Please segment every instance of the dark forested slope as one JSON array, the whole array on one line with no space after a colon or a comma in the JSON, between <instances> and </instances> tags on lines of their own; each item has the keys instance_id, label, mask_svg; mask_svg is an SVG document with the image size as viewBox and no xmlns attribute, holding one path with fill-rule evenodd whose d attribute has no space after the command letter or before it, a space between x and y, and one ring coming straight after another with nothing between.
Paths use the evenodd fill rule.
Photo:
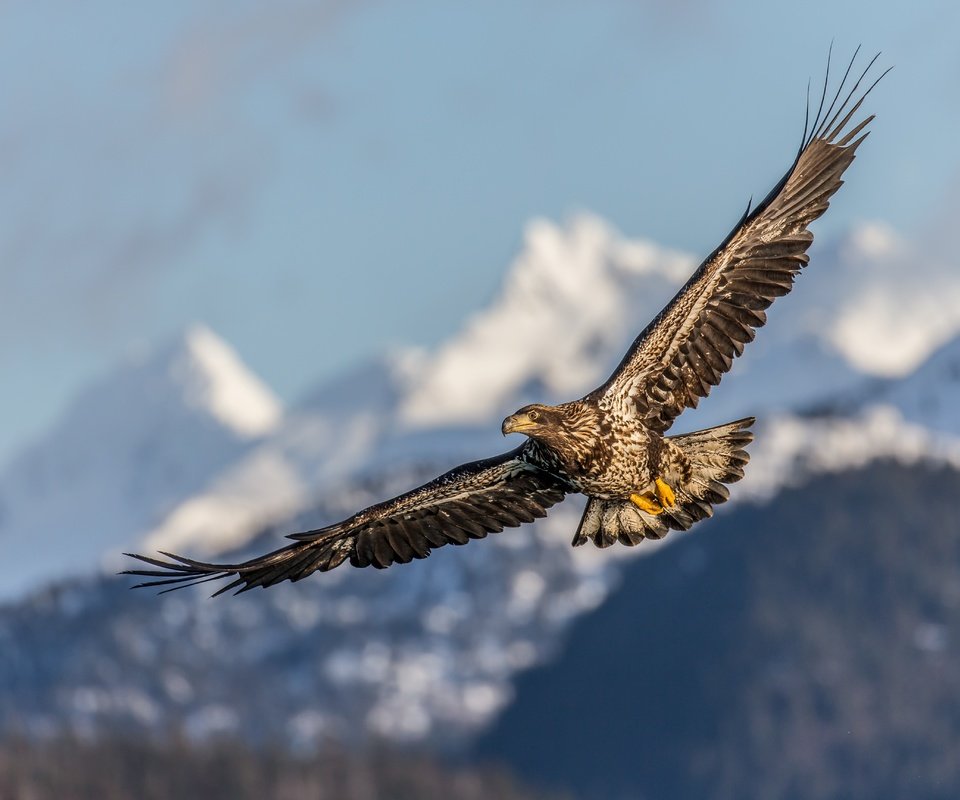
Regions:
<instances>
[{"instance_id":1,"label":"dark forested slope","mask_svg":"<svg viewBox=\"0 0 960 800\"><path fill-rule=\"evenodd\" d=\"M948 469L877 464L856 472L819 478L800 489L785 492L765 507L741 507L628 569L618 594L576 624L560 660L519 677L516 701L478 746L480 756L505 760L536 782L575 788L587 797L680 798L952 798L960 796L960 474Z\"/></svg>"}]
</instances>

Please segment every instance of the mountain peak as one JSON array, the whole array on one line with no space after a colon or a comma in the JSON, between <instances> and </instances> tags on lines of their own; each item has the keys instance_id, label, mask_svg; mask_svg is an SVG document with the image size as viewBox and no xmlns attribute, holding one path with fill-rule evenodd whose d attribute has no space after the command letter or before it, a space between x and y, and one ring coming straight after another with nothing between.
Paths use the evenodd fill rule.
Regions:
<instances>
[{"instance_id":1,"label":"mountain peak","mask_svg":"<svg viewBox=\"0 0 960 800\"><path fill-rule=\"evenodd\" d=\"M617 350L637 320L654 312L667 300L691 268L692 258L647 242L630 242L598 217L581 213L562 226L537 218L526 226L523 248L508 271L500 293L491 305L470 318L460 332L434 353L420 357L399 417L413 427L484 421L503 409L523 387L537 386L551 396L566 396L588 389L591 382L602 380L609 366L606 355ZM626 306L630 298L643 297L646 305L635 314Z\"/></svg>"},{"instance_id":2,"label":"mountain peak","mask_svg":"<svg viewBox=\"0 0 960 800\"><path fill-rule=\"evenodd\" d=\"M205 409L224 425L241 436L256 437L269 433L277 427L282 415L281 404L271 390L255 375L251 372L227 343L206 326L195 324L186 329L170 363L171 374L183 388L185 401L191 406Z\"/></svg>"},{"instance_id":3,"label":"mountain peak","mask_svg":"<svg viewBox=\"0 0 960 800\"><path fill-rule=\"evenodd\" d=\"M0 587L0 598L60 576L93 568L102 555L138 541L179 503L198 492L217 473L281 424L281 408L273 394L243 365L236 353L208 328L196 324L164 347L136 355L93 383L71 403L47 435L21 451L0 474L0 558L22 565L15 577ZM45 551L42 560L35 556L37 548Z\"/></svg>"}]
</instances>

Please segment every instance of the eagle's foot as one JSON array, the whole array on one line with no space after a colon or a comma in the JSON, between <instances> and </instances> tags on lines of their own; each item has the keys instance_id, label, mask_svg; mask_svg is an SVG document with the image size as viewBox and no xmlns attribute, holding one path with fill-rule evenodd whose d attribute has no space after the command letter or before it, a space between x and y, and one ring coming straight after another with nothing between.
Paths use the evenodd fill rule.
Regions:
<instances>
[{"instance_id":1,"label":"eagle's foot","mask_svg":"<svg viewBox=\"0 0 960 800\"><path fill-rule=\"evenodd\" d=\"M654 491L647 491L640 494L635 493L630 495L630 501L643 511L652 515L661 515L664 511L677 507L675 491L662 478L658 477L654 481Z\"/></svg>"},{"instance_id":2,"label":"eagle's foot","mask_svg":"<svg viewBox=\"0 0 960 800\"><path fill-rule=\"evenodd\" d=\"M674 490L663 480L659 476L654 480L657 499L663 508L668 509L673 509L676 505L676 496Z\"/></svg>"},{"instance_id":3,"label":"eagle's foot","mask_svg":"<svg viewBox=\"0 0 960 800\"><path fill-rule=\"evenodd\" d=\"M641 494L631 494L629 499L639 508L643 511L652 515L658 515L664 512L664 508L653 493L648 491Z\"/></svg>"}]
</instances>

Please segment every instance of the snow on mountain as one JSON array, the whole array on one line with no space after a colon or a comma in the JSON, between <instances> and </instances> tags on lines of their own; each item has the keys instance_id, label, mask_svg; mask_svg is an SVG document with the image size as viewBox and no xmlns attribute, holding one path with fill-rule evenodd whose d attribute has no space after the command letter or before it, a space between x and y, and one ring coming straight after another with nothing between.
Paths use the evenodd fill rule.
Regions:
<instances>
[{"instance_id":1,"label":"snow on mountain","mask_svg":"<svg viewBox=\"0 0 960 800\"><path fill-rule=\"evenodd\" d=\"M0 474L0 560L20 565L0 586L0 597L11 597L29 588L65 575L95 569L104 554L137 542L177 504L201 489L211 476L240 456L251 445L277 428L283 415L275 395L244 367L230 348L207 329L197 326L158 351L131 360L94 384L71 405L48 434L14 458Z\"/></svg>"},{"instance_id":2,"label":"snow on mountain","mask_svg":"<svg viewBox=\"0 0 960 800\"><path fill-rule=\"evenodd\" d=\"M518 402L523 390L534 390L548 397L571 397L602 381L616 362L614 357L689 275L694 265L691 257L644 242L627 241L596 216L579 215L565 229L540 219L527 226L523 250L507 274L501 293L490 307L481 311L435 353L423 354L419 369L411 370L408 392L400 409L400 421L415 426L485 421L507 409L506 401Z\"/></svg>"},{"instance_id":3,"label":"snow on mountain","mask_svg":"<svg viewBox=\"0 0 960 800\"><path fill-rule=\"evenodd\" d=\"M367 465L381 430L381 423L363 414L341 416L319 413L293 412L276 433L212 476L200 492L187 497L167 514L147 535L142 546L148 550L176 550L209 555L240 546L272 523L294 516L314 504L319 487L334 484Z\"/></svg>"},{"instance_id":4,"label":"snow on mountain","mask_svg":"<svg viewBox=\"0 0 960 800\"><path fill-rule=\"evenodd\" d=\"M950 465L960 471L960 436L945 436L905 418L897 408L887 405L872 405L849 416L805 417L783 414L759 422L756 439L750 447L751 460L744 479L737 485L732 502L768 501L785 487L799 485L814 474L838 472L860 468L872 461L882 459L895 460L903 464L933 462Z\"/></svg>"},{"instance_id":5,"label":"snow on mountain","mask_svg":"<svg viewBox=\"0 0 960 800\"><path fill-rule=\"evenodd\" d=\"M370 465L372 455L394 418L399 392L395 359L377 358L323 384L287 415L274 432L218 474L212 475L206 487L174 508L145 538L146 549L189 551L209 555L239 546L273 522L288 518L313 505L320 487L334 485Z\"/></svg>"},{"instance_id":6,"label":"snow on mountain","mask_svg":"<svg viewBox=\"0 0 960 800\"><path fill-rule=\"evenodd\" d=\"M184 402L189 406L213 417L239 437L259 437L276 429L282 415L281 405L270 389L244 365L232 349L209 329L197 324L185 333L183 343L173 354L168 354L169 374L182 389Z\"/></svg>"},{"instance_id":7,"label":"snow on mountain","mask_svg":"<svg viewBox=\"0 0 960 800\"><path fill-rule=\"evenodd\" d=\"M877 398L882 402L894 405L908 420L942 433L960 436L960 337L956 337L936 352L914 372L883 387Z\"/></svg>"},{"instance_id":8,"label":"snow on mountain","mask_svg":"<svg viewBox=\"0 0 960 800\"><path fill-rule=\"evenodd\" d=\"M815 248L814 261L802 276L800 298L789 297L777 302L799 311L791 326L799 323L806 330L814 330L854 368L870 375L894 377L908 374L941 345L953 338L960 329L960 275L954 265L920 251L887 226L877 223L860 223L844 236Z\"/></svg>"}]
</instances>

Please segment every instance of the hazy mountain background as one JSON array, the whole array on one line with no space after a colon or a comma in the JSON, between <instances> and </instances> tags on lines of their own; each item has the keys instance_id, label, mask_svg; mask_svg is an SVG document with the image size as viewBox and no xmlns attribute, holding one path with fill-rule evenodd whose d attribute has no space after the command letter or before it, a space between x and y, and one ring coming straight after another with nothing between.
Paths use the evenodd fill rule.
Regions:
<instances>
[{"instance_id":1,"label":"hazy mountain background","mask_svg":"<svg viewBox=\"0 0 960 800\"><path fill-rule=\"evenodd\" d=\"M170 4L150 10L4 8L0 57L10 67L0 132L9 178L0 189L1 313L0 516L0 796L118 796L523 797L558 791L575 797L942 798L956 796L957 579L960 464L960 276L951 247L957 176L955 96L960 67L944 8L921 3L907 19L893 7L833 8L835 28L825 34L813 13L785 29L757 4L497 4L461 11L424 3L283 4ZM343 569L294 585L211 601L203 589L158 596L127 590L122 551L168 549L229 560L279 545L283 533L323 525L458 464L507 449L498 422L522 403L575 397L605 379L629 343L739 215L749 195L762 196L793 156L806 77L821 76L829 37L850 31L898 66L869 99L875 128L817 233L810 266L722 385L678 426L686 431L754 413L760 418L747 476L719 517L656 545L598 551L568 546L582 506L571 498L541 522L386 572Z\"/></svg>"}]
</instances>

